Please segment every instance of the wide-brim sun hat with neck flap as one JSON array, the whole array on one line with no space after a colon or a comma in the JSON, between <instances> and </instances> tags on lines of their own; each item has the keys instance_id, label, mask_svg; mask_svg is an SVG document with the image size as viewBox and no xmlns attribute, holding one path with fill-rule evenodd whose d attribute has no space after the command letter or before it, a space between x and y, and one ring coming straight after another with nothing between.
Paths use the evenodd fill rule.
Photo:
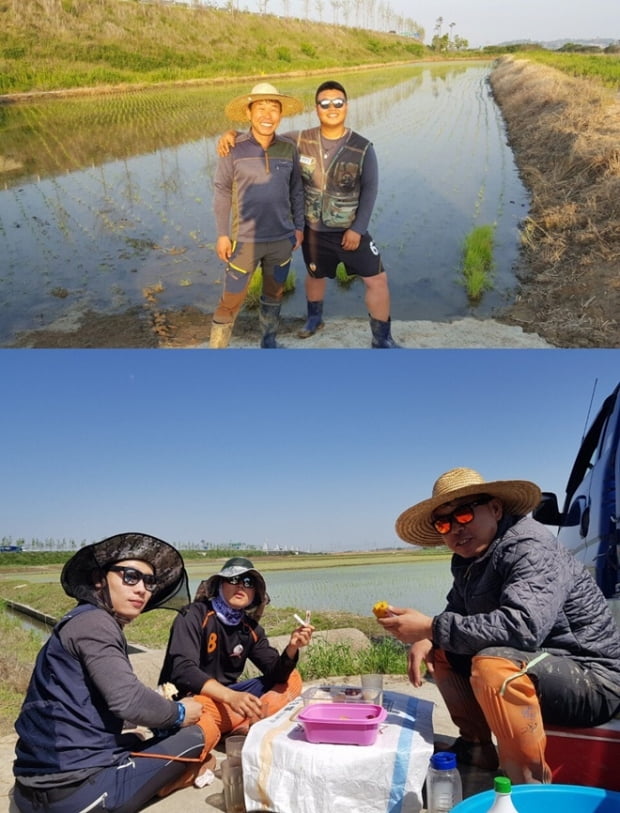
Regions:
<instances>
[{"instance_id":1,"label":"wide-brim sun hat with neck flap","mask_svg":"<svg viewBox=\"0 0 620 813\"><path fill-rule=\"evenodd\" d=\"M169 608L176 609L190 601L187 575L182 557L178 550L165 541L150 535L132 532L114 535L96 543L82 547L64 565L60 580L65 593L79 601L92 602L95 583L110 566L121 561L140 561L148 563L152 568L157 581L149 600L142 613L165 605Z\"/></svg>"},{"instance_id":2,"label":"wide-brim sun hat with neck flap","mask_svg":"<svg viewBox=\"0 0 620 813\"><path fill-rule=\"evenodd\" d=\"M246 612L258 621L261 617L265 607L271 601L267 592L265 580L262 575L254 566L251 560L241 556L228 559L217 573L200 583L195 594L194 600L210 599L219 594L220 580L247 575L252 575L255 582L255 597L250 607L246 608Z\"/></svg>"},{"instance_id":3,"label":"wide-brim sun hat with neck flap","mask_svg":"<svg viewBox=\"0 0 620 813\"><path fill-rule=\"evenodd\" d=\"M534 482L523 480L511 480L487 481L475 470L468 468L456 468L446 472L439 477L434 484L431 498L422 501L405 510L398 518L395 525L398 536L408 543L423 546L439 546L444 544L443 538L432 525L432 514L436 508L464 497L485 494L498 499L502 502L505 513L515 516L524 516L534 509L541 501L541 490Z\"/></svg>"},{"instance_id":4,"label":"wide-brim sun hat with neck flap","mask_svg":"<svg viewBox=\"0 0 620 813\"><path fill-rule=\"evenodd\" d=\"M281 106L281 116L287 116L294 115L303 111L303 105L302 101L292 96L279 93L277 89L272 85L263 81L253 87L250 93L237 97L228 103L225 108L225 114L231 121L247 121L247 112L250 104L262 100L274 100L279 102Z\"/></svg>"}]
</instances>

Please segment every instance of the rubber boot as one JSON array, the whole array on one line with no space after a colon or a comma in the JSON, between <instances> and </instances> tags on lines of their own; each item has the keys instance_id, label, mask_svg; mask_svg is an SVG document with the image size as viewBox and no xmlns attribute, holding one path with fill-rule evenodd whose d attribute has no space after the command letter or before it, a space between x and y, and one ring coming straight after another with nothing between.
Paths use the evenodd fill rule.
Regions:
<instances>
[{"instance_id":1,"label":"rubber boot","mask_svg":"<svg viewBox=\"0 0 620 813\"><path fill-rule=\"evenodd\" d=\"M212 349L223 349L228 347L229 345L234 323L223 323L212 322L209 340L209 347Z\"/></svg>"},{"instance_id":2,"label":"rubber boot","mask_svg":"<svg viewBox=\"0 0 620 813\"><path fill-rule=\"evenodd\" d=\"M539 700L533 683L526 671L510 660L491 656L474 656L472 663L471 683L474 694L497 740L500 762L503 772L509 777L513 784L550 783L552 778L551 770L545 760L546 737Z\"/></svg>"},{"instance_id":3,"label":"rubber boot","mask_svg":"<svg viewBox=\"0 0 620 813\"><path fill-rule=\"evenodd\" d=\"M371 348L376 349L392 349L399 348L391 336L391 317L386 321L375 319L369 315L372 338Z\"/></svg>"},{"instance_id":4,"label":"rubber boot","mask_svg":"<svg viewBox=\"0 0 620 813\"><path fill-rule=\"evenodd\" d=\"M318 331L323 329L325 324L322 318L323 310L323 301L311 301L307 300L307 320L302 329L300 329L296 335L300 338L307 338L313 335Z\"/></svg>"},{"instance_id":5,"label":"rubber boot","mask_svg":"<svg viewBox=\"0 0 620 813\"><path fill-rule=\"evenodd\" d=\"M262 335L260 347L266 349L274 349L278 347L276 340L279 324L279 318L281 306L281 302L269 302L262 297L260 300L259 321Z\"/></svg>"},{"instance_id":6,"label":"rubber boot","mask_svg":"<svg viewBox=\"0 0 620 813\"><path fill-rule=\"evenodd\" d=\"M491 737L491 731L480 706L474 695L470 682L469 677L456 671L448 660L444 651L437 648L434 652L434 679L454 723L457 727L460 735L453 745L444 749L456 753L458 764L464 764L491 771L498 769L498 759L496 750Z\"/></svg>"}]
</instances>

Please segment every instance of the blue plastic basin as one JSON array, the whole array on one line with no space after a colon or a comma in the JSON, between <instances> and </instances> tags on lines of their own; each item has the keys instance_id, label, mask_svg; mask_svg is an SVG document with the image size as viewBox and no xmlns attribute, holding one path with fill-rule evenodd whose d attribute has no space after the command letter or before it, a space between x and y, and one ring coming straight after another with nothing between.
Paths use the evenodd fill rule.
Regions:
<instances>
[{"instance_id":1,"label":"blue plastic basin","mask_svg":"<svg viewBox=\"0 0 620 813\"><path fill-rule=\"evenodd\" d=\"M512 790L513 803L519 813L590 813L620 813L620 793L603 789L572 785L517 785ZM452 813L487 813L494 799L494 790L489 790L464 800L454 807Z\"/></svg>"}]
</instances>

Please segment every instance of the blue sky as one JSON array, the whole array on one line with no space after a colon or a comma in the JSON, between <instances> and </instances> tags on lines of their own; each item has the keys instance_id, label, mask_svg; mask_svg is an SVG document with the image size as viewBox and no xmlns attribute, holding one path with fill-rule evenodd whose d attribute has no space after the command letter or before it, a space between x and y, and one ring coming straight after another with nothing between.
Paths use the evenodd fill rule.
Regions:
<instances>
[{"instance_id":1,"label":"blue sky","mask_svg":"<svg viewBox=\"0 0 620 813\"><path fill-rule=\"evenodd\" d=\"M0 473L4 487L0 537L93 541L123 530L147 531L173 542L296 546L314 551L373 548L397 543L393 522L403 509L429 495L435 478L448 468L464 465L478 469L486 479L526 478L561 493L585 426L593 388L597 382L591 416L620 379L620 350L576 350L428 350L381 353L370 351L334 351L263 353L259 351L4 351L0 355L0 380L3 384Z\"/></svg>"},{"instance_id":2,"label":"blue sky","mask_svg":"<svg viewBox=\"0 0 620 813\"><path fill-rule=\"evenodd\" d=\"M620 17L616 0L593 0L589 3L576 0L524 0L517 2L499 4L490 0L470 0L466 4L460 0L389 0L388 4L395 11L423 25L426 31L425 42L431 42L438 16L444 18L442 33L452 32L468 40L470 48L510 41L548 41L557 39L620 38ZM456 23L452 30L448 27L451 22Z\"/></svg>"}]
</instances>

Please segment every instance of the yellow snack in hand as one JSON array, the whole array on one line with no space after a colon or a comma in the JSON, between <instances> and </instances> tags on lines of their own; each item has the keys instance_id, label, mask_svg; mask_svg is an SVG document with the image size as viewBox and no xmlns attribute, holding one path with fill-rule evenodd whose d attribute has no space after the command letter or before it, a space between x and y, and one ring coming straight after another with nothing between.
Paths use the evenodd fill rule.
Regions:
<instances>
[{"instance_id":1,"label":"yellow snack in hand","mask_svg":"<svg viewBox=\"0 0 620 813\"><path fill-rule=\"evenodd\" d=\"M389 612L388 607L389 607L388 602L384 601L379 601L374 604L372 610L373 614L378 618L383 618L388 616Z\"/></svg>"}]
</instances>

